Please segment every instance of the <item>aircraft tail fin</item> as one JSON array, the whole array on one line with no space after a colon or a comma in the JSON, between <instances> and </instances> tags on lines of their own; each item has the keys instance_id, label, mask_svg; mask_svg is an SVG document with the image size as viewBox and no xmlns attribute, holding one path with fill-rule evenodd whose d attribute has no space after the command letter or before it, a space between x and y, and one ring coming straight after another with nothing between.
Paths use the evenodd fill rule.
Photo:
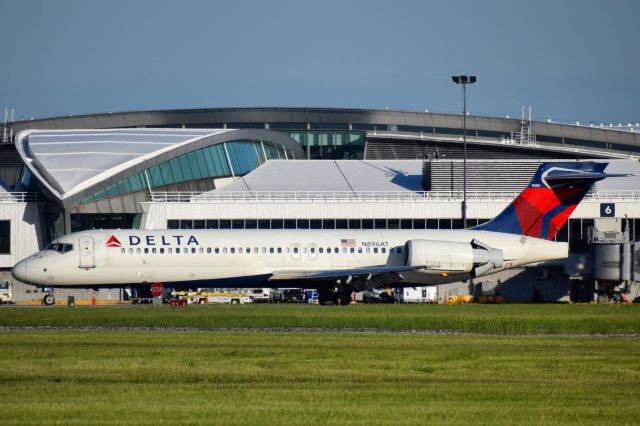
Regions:
<instances>
[{"instance_id":1,"label":"aircraft tail fin","mask_svg":"<svg viewBox=\"0 0 640 426\"><path fill-rule=\"evenodd\" d=\"M615 177L628 176L624 174L607 174L603 171L609 163L583 162L542 163L534 175L528 186L507 208L491 221L474 228L478 230L494 231L529 236L548 240L552 240L565 223L575 209L592 187L594 183L607 177Z\"/></svg>"}]
</instances>

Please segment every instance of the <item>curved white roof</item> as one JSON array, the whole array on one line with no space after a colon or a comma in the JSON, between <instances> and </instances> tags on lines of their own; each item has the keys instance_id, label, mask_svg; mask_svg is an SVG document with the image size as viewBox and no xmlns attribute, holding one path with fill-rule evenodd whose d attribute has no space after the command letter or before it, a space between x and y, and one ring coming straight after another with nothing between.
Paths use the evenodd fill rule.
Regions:
<instances>
[{"instance_id":1,"label":"curved white roof","mask_svg":"<svg viewBox=\"0 0 640 426\"><path fill-rule=\"evenodd\" d=\"M218 192L241 191L308 191L339 192L422 191L422 160L296 160L292 161L276 160L269 160L245 176L222 188L209 192L210 195Z\"/></svg>"},{"instance_id":2,"label":"curved white roof","mask_svg":"<svg viewBox=\"0 0 640 426\"><path fill-rule=\"evenodd\" d=\"M150 159L155 163L166 160L166 153L172 152L171 157L210 144L218 143L234 139L242 139L254 136L267 140L280 139L283 135L263 130L205 129L163 129L131 128L129 129L79 130L27 130L19 132L16 136L16 147L23 160L35 176L56 196L63 201L69 198L125 172L139 169L139 165L151 166ZM286 147L291 149L295 142L291 139L292 145Z\"/></svg>"}]
</instances>

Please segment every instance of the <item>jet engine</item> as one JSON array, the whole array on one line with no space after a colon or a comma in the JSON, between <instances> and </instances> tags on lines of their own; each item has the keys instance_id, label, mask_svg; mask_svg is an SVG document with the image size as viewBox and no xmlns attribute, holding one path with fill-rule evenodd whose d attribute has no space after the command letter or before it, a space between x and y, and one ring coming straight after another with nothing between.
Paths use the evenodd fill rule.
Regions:
<instances>
[{"instance_id":1,"label":"jet engine","mask_svg":"<svg viewBox=\"0 0 640 426\"><path fill-rule=\"evenodd\" d=\"M406 265L424 268L418 271L429 274L446 272L457 273L468 273L473 277L480 276L493 269L503 267L503 250L492 248L474 239L470 243L462 242L427 240L410 240L406 242Z\"/></svg>"}]
</instances>

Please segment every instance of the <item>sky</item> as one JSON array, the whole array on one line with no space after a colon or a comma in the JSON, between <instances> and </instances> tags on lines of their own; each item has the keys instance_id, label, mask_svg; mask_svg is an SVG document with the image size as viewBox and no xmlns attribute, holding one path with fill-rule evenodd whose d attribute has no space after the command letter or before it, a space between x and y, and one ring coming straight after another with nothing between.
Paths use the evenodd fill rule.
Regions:
<instances>
[{"instance_id":1,"label":"sky","mask_svg":"<svg viewBox=\"0 0 640 426\"><path fill-rule=\"evenodd\" d=\"M154 109L272 106L294 107L385 108L401 110L459 113L462 107L461 89L451 82L451 76L462 72L477 75L477 83L467 89L467 109L472 114L519 117L523 105L531 105L534 119L586 124L640 122L640 0L482 0L431 1L395 0L261 0L204 1L190 0L99 0L0 0L0 36L3 58L0 62L0 112L14 107L16 119Z\"/></svg>"}]
</instances>

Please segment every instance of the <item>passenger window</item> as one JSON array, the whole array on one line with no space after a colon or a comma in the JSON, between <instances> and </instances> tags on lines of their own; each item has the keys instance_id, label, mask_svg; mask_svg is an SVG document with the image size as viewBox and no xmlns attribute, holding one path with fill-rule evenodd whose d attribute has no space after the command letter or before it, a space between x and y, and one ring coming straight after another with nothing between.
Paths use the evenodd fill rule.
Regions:
<instances>
[{"instance_id":1,"label":"passenger window","mask_svg":"<svg viewBox=\"0 0 640 426\"><path fill-rule=\"evenodd\" d=\"M358 249L358 253L361 254L363 253L363 251L362 247L359 247Z\"/></svg>"},{"instance_id":2,"label":"passenger window","mask_svg":"<svg viewBox=\"0 0 640 426\"><path fill-rule=\"evenodd\" d=\"M227 254L227 248L226 247L222 249L222 253L225 254Z\"/></svg>"},{"instance_id":3,"label":"passenger window","mask_svg":"<svg viewBox=\"0 0 640 426\"><path fill-rule=\"evenodd\" d=\"M371 253L370 247L367 247L366 249L366 253L369 254L370 254L370 251Z\"/></svg>"},{"instance_id":4,"label":"passenger window","mask_svg":"<svg viewBox=\"0 0 640 426\"><path fill-rule=\"evenodd\" d=\"M212 251L210 247L208 247L207 250L207 254L211 254Z\"/></svg>"},{"instance_id":5,"label":"passenger window","mask_svg":"<svg viewBox=\"0 0 640 426\"><path fill-rule=\"evenodd\" d=\"M342 253L345 254L346 254L347 250L346 247L343 247L342 249Z\"/></svg>"},{"instance_id":6,"label":"passenger window","mask_svg":"<svg viewBox=\"0 0 640 426\"><path fill-rule=\"evenodd\" d=\"M125 248L121 248L121 252L123 255L126 251L126 249Z\"/></svg>"},{"instance_id":7,"label":"passenger window","mask_svg":"<svg viewBox=\"0 0 640 426\"><path fill-rule=\"evenodd\" d=\"M251 248L249 247L248 247L245 249L245 253L248 254L252 253L251 252Z\"/></svg>"},{"instance_id":8,"label":"passenger window","mask_svg":"<svg viewBox=\"0 0 640 426\"><path fill-rule=\"evenodd\" d=\"M266 253L266 248L264 247L262 247L262 252L263 254Z\"/></svg>"},{"instance_id":9,"label":"passenger window","mask_svg":"<svg viewBox=\"0 0 640 426\"><path fill-rule=\"evenodd\" d=\"M139 248L137 248L136 251L137 254L140 254L141 253L141 249Z\"/></svg>"},{"instance_id":10,"label":"passenger window","mask_svg":"<svg viewBox=\"0 0 640 426\"><path fill-rule=\"evenodd\" d=\"M353 248L350 248L350 252L351 254L355 253L355 248L351 247Z\"/></svg>"},{"instance_id":11,"label":"passenger window","mask_svg":"<svg viewBox=\"0 0 640 426\"><path fill-rule=\"evenodd\" d=\"M386 249L384 246L382 249L381 247L381 252L384 253L386 253Z\"/></svg>"},{"instance_id":12,"label":"passenger window","mask_svg":"<svg viewBox=\"0 0 640 426\"><path fill-rule=\"evenodd\" d=\"M307 249L306 247L302 247L302 253L305 254L307 253Z\"/></svg>"},{"instance_id":13,"label":"passenger window","mask_svg":"<svg viewBox=\"0 0 640 426\"><path fill-rule=\"evenodd\" d=\"M241 254L243 253L243 248L241 247L238 248L238 253Z\"/></svg>"},{"instance_id":14,"label":"passenger window","mask_svg":"<svg viewBox=\"0 0 640 426\"><path fill-rule=\"evenodd\" d=\"M144 248L144 253L147 254L149 253L149 249L148 248Z\"/></svg>"},{"instance_id":15,"label":"passenger window","mask_svg":"<svg viewBox=\"0 0 640 426\"><path fill-rule=\"evenodd\" d=\"M160 254L164 254L165 253L165 249L164 248L160 248L160 250L159 248Z\"/></svg>"},{"instance_id":16,"label":"passenger window","mask_svg":"<svg viewBox=\"0 0 640 426\"><path fill-rule=\"evenodd\" d=\"M296 247L293 248L293 253L296 254L300 253L299 252L299 249Z\"/></svg>"},{"instance_id":17,"label":"passenger window","mask_svg":"<svg viewBox=\"0 0 640 426\"><path fill-rule=\"evenodd\" d=\"M173 250L172 248L168 248L167 251L169 254L172 254Z\"/></svg>"},{"instance_id":18,"label":"passenger window","mask_svg":"<svg viewBox=\"0 0 640 426\"><path fill-rule=\"evenodd\" d=\"M152 253L155 254L156 254L156 248L152 248Z\"/></svg>"},{"instance_id":19,"label":"passenger window","mask_svg":"<svg viewBox=\"0 0 640 426\"><path fill-rule=\"evenodd\" d=\"M334 253L337 254L339 253L339 248L335 247L334 249Z\"/></svg>"},{"instance_id":20,"label":"passenger window","mask_svg":"<svg viewBox=\"0 0 640 426\"><path fill-rule=\"evenodd\" d=\"M132 254L134 250L132 249L134 248L129 248L129 254Z\"/></svg>"},{"instance_id":21,"label":"passenger window","mask_svg":"<svg viewBox=\"0 0 640 426\"><path fill-rule=\"evenodd\" d=\"M191 251L192 254L195 254L196 252L196 248L192 248Z\"/></svg>"},{"instance_id":22,"label":"passenger window","mask_svg":"<svg viewBox=\"0 0 640 426\"><path fill-rule=\"evenodd\" d=\"M253 253L254 252L256 255L259 251L258 247L254 247Z\"/></svg>"},{"instance_id":23,"label":"passenger window","mask_svg":"<svg viewBox=\"0 0 640 426\"><path fill-rule=\"evenodd\" d=\"M219 248L215 248L215 254L219 254L220 253L220 249Z\"/></svg>"},{"instance_id":24,"label":"passenger window","mask_svg":"<svg viewBox=\"0 0 640 426\"><path fill-rule=\"evenodd\" d=\"M273 254L274 253L274 249L272 246L269 250L269 253Z\"/></svg>"},{"instance_id":25,"label":"passenger window","mask_svg":"<svg viewBox=\"0 0 640 426\"><path fill-rule=\"evenodd\" d=\"M376 247L373 248L373 253L376 254L378 253L378 248Z\"/></svg>"},{"instance_id":26,"label":"passenger window","mask_svg":"<svg viewBox=\"0 0 640 426\"><path fill-rule=\"evenodd\" d=\"M285 251L288 255L290 253L290 249L291 248L287 247L286 246Z\"/></svg>"},{"instance_id":27,"label":"passenger window","mask_svg":"<svg viewBox=\"0 0 640 426\"><path fill-rule=\"evenodd\" d=\"M200 254L204 253L204 249L203 248L199 248L199 252Z\"/></svg>"},{"instance_id":28,"label":"passenger window","mask_svg":"<svg viewBox=\"0 0 640 426\"><path fill-rule=\"evenodd\" d=\"M280 247L277 248L277 253L280 254L282 253L282 248Z\"/></svg>"},{"instance_id":29,"label":"passenger window","mask_svg":"<svg viewBox=\"0 0 640 426\"><path fill-rule=\"evenodd\" d=\"M320 254L322 254L324 250L321 246L318 250Z\"/></svg>"},{"instance_id":30,"label":"passenger window","mask_svg":"<svg viewBox=\"0 0 640 426\"><path fill-rule=\"evenodd\" d=\"M233 247L231 248L230 249L230 254L235 254L235 248Z\"/></svg>"},{"instance_id":31,"label":"passenger window","mask_svg":"<svg viewBox=\"0 0 640 426\"><path fill-rule=\"evenodd\" d=\"M312 247L309 249L311 254L314 254L315 253L315 249L316 248Z\"/></svg>"}]
</instances>

